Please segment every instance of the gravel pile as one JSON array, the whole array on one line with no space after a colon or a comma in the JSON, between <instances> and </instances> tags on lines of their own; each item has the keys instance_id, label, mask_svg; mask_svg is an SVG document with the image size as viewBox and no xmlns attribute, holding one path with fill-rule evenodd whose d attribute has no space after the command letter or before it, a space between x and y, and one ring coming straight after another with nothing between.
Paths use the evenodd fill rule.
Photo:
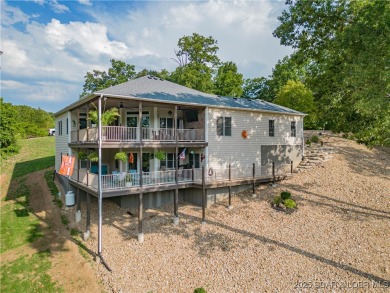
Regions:
<instances>
[{"instance_id":1,"label":"gravel pile","mask_svg":"<svg viewBox=\"0 0 390 293\"><path fill-rule=\"evenodd\" d=\"M390 292L390 159L387 150L369 150L351 141L329 136L325 142L337 150L331 160L279 183L276 187L266 185L257 187L257 198L251 198L251 191L238 194L232 199L233 210L229 211L225 202L214 205L206 210L207 224L201 225L201 208L181 201L179 208L179 226L172 225L173 207L169 206L158 210L146 209L144 225L145 241L142 245L137 242L137 210L130 210L133 215L109 201L104 200L103 233L103 255L113 272L108 272L102 264L95 266L108 292L191 292L198 287L203 287L209 292L260 292L277 291L281 292L322 290L327 291L361 291ZM272 208L270 202L274 196L285 190L291 192L298 205L298 209L290 214ZM97 251L97 200L93 199L91 238L84 244L93 251ZM85 230L85 210L83 205L83 221L77 225L80 230Z\"/></svg>"}]
</instances>

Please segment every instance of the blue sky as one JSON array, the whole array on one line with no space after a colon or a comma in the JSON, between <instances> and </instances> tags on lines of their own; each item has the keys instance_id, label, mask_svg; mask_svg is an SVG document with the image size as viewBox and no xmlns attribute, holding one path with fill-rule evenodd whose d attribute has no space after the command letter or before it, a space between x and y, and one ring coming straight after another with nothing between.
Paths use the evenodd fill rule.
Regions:
<instances>
[{"instance_id":1,"label":"blue sky","mask_svg":"<svg viewBox=\"0 0 390 293\"><path fill-rule=\"evenodd\" d=\"M234 61L245 78L268 76L276 62L292 52L290 48L279 45L279 40L272 36L272 32L278 25L277 18L285 7L283 1L118 1L92 1L88 0L70 1L46 0L22 1L0 1L1 10L1 95L6 101L16 105L25 105L55 112L79 99L86 72L96 69L107 70L110 64L109 59L122 60L135 66L137 71L144 69L158 70L165 69L173 71L177 64L172 60L179 38L195 32L205 36L211 36L218 41L219 48L218 55L222 61Z\"/></svg>"}]
</instances>

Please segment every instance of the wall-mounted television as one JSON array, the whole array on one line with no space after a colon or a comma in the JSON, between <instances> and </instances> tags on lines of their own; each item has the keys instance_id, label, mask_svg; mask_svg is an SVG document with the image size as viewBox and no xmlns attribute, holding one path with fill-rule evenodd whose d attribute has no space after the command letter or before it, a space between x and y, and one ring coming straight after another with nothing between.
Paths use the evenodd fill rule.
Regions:
<instances>
[{"instance_id":1,"label":"wall-mounted television","mask_svg":"<svg viewBox=\"0 0 390 293\"><path fill-rule=\"evenodd\" d=\"M186 113L186 118L187 122L193 122L198 121L198 111L196 110L187 110Z\"/></svg>"}]
</instances>

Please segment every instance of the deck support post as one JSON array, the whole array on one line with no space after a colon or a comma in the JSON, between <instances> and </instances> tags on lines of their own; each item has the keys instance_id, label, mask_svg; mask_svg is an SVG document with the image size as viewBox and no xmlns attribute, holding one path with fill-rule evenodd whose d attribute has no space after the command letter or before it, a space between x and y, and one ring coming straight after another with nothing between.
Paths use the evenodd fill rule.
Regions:
<instances>
[{"instance_id":1,"label":"deck support post","mask_svg":"<svg viewBox=\"0 0 390 293\"><path fill-rule=\"evenodd\" d=\"M252 194L252 198L255 198L256 197L255 184L255 163L253 163L252 178L253 176L252 189L253 193Z\"/></svg>"},{"instance_id":2,"label":"deck support post","mask_svg":"<svg viewBox=\"0 0 390 293\"><path fill-rule=\"evenodd\" d=\"M178 212L178 159L179 161L178 152L178 147L176 144L175 151L175 159L176 157L175 164L175 184L176 184L174 196L174 213L173 224L176 225L177 225L179 221ZM177 107L176 105L175 108L175 116L176 118ZM176 128L176 123L174 123L174 124ZM176 139L177 141L177 136Z\"/></svg>"},{"instance_id":3,"label":"deck support post","mask_svg":"<svg viewBox=\"0 0 390 293\"><path fill-rule=\"evenodd\" d=\"M276 186L275 181L276 181L275 172L275 164L276 163L272 162L272 172L273 180L272 187L275 187Z\"/></svg>"},{"instance_id":4,"label":"deck support post","mask_svg":"<svg viewBox=\"0 0 390 293\"><path fill-rule=\"evenodd\" d=\"M205 180L205 169L206 168L202 167L202 224L206 224L205 217L206 201L206 197Z\"/></svg>"},{"instance_id":5,"label":"deck support post","mask_svg":"<svg viewBox=\"0 0 390 293\"><path fill-rule=\"evenodd\" d=\"M231 210L233 209L233 206L231 204L231 164L229 164L228 166L229 170L228 168L229 181L228 190L229 194L228 201L228 209Z\"/></svg>"},{"instance_id":6,"label":"deck support post","mask_svg":"<svg viewBox=\"0 0 390 293\"><path fill-rule=\"evenodd\" d=\"M139 198L138 217L138 241L139 243L143 243L144 242L143 225L143 176L142 165L141 163L140 177L139 176L140 183L139 181L140 189ZM142 156L143 154L142 149L142 145L140 148L140 155L141 161L142 163Z\"/></svg>"},{"instance_id":7,"label":"deck support post","mask_svg":"<svg viewBox=\"0 0 390 293\"><path fill-rule=\"evenodd\" d=\"M88 239L90 235L90 218L91 210L90 199L90 195L87 191L87 209L86 226L86 232L84 234L84 241L88 240Z\"/></svg>"},{"instance_id":8,"label":"deck support post","mask_svg":"<svg viewBox=\"0 0 390 293\"><path fill-rule=\"evenodd\" d=\"M78 187L76 190L76 198L77 202L76 207L75 222L78 223L81 221L81 204L80 191Z\"/></svg>"},{"instance_id":9,"label":"deck support post","mask_svg":"<svg viewBox=\"0 0 390 293\"><path fill-rule=\"evenodd\" d=\"M138 218L138 241L139 243L143 243L144 242L143 225L143 196L142 187L139 196L139 201Z\"/></svg>"},{"instance_id":10,"label":"deck support post","mask_svg":"<svg viewBox=\"0 0 390 293\"><path fill-rule=\"evenodd\" d=\"M98 159L99 157L98 166L98 255L101 255L102 249L102 203L103 205L102 196L102 177L101 179L102 174L101 169L102 171L102 151L101 147L102 141L102 128L101 124L102 108L102 96L100 96L98 100Z\"/></svg>"},{"instance_id":11,"label":"deck support post","mask_svg":"<svg viewBox=\"0 0 390 293\"><path fill-rule=\"evenodd\" d=\"M142 144L143 135L142 130L142 102L139 102L139 142ZM141 173L142 171L142 163L141 165ZM141 156L141 163L142 161L142 154Z\"/></svg>"},{"instance_id":12,"label":"deck support post","mask_svg":"<svg viewBox=\"0 0 390 293\"><path fill-rule=\"evenodd\" d=\"M102 176L102 122L102 99L106 100L106 98L103 98L103 95L101 95L98 100L98 156L99 160L98 165L98 253L97 255L100 259L108 271L112 271L108 265L105 261L102 255L102 219L103 207Z\"/></svg>"}]
</instances>

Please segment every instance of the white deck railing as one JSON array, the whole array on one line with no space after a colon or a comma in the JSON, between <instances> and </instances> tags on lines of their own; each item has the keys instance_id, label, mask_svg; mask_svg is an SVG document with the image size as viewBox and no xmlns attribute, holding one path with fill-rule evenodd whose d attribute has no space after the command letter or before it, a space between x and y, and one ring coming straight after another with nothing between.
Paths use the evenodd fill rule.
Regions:
<instances>
[{"instance_id":1,"label":"white deck railing","mask_svg":"<svg viewBox=\"0 0 390 293\"><path fill-rule=\"evenodd\" d=\"M142 140L147 141L176 141L176 139L181 142L186 141L204 141L205 139L204 129L179 129L176 131L171 128L154 128L144 127L141 132L142 134ZM113 126L102 126L102 141L140 141L139 128L137 127ZM74 131L71 132L71 142L96 142L98 139L98 130L97 126L92 128L87 128Z\"/></svg>"},{"instance_id":2,"label":"white deck railing","mask_svg":"<svg viewBox=\"0 0 390 293\"><path fill-rule=\"evenodd\" d=\"M274 163L263 166L255 167L255 176L253 176L253 165L242 167L230 167L231 176L231 180L235 180L254 179L268 176L279 176L291 173L291 164ZM141 180L141 173L133 173L120 172L113 174L102 175L102 190L117 190L135 187L141 186L140 178ZM156 186L176 184L176 170L167 170L165 171L142 172L142 186ZM177 183L192 182L202 184L202 168L196 168L194 169L179 169L177 172ZM93 173L88 172L84 169L79 170L75 169L71 177L72 179L97 190L98 186L98 175ZM212 168L204 171L205 182L210 183L220 181L229 181L229 167L223 167L219 168Z\"/></svg>"}]
</instances>

